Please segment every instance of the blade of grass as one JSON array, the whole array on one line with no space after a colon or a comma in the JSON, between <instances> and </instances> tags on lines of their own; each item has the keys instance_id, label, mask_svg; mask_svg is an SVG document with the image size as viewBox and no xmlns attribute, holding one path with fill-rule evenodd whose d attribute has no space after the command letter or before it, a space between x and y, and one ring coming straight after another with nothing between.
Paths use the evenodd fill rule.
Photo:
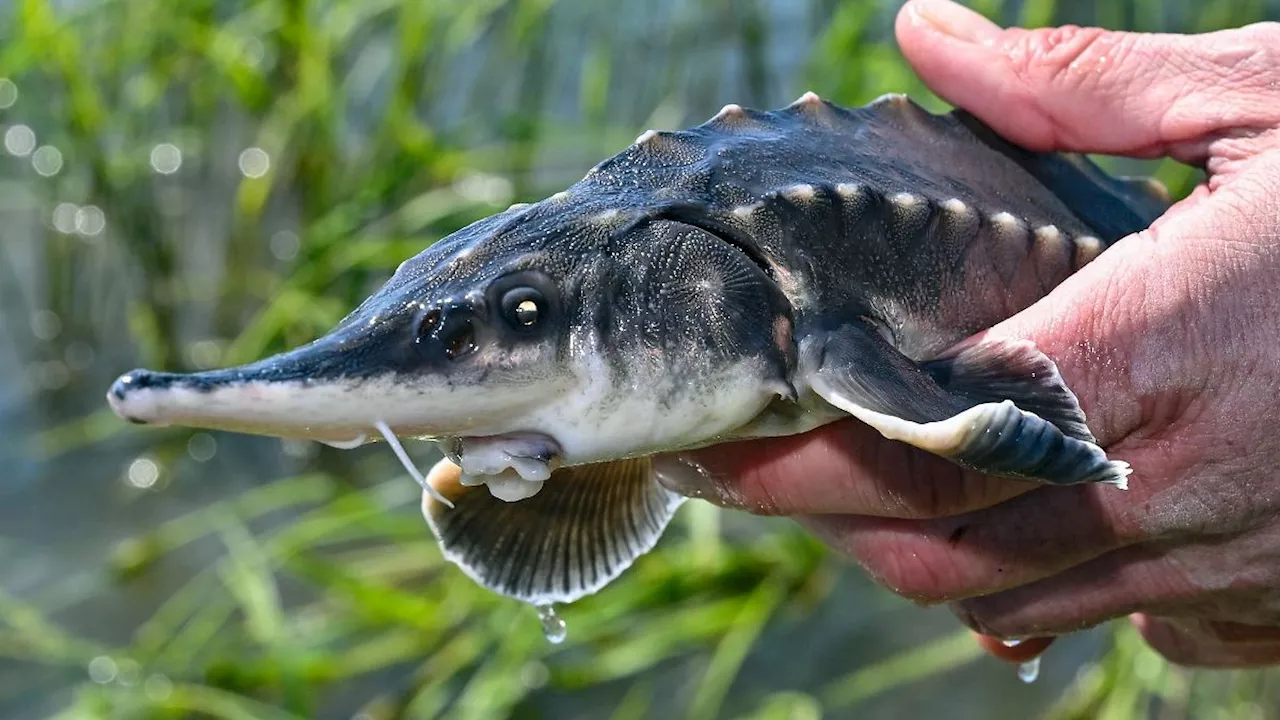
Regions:
<instances>
[{"instance_id":1,"label":"blade of grass","mask_svg":"<svg viewBox=\"0 0 1280 720\"><path fill-rule=\"evenodd\" d=\"M718 717L725 698L746 657L768 621L785 597L786 583L779 579L770 579L761 584L744 602L728 631L722 638L708 666L701 683L688 707L687 717L693 720Z\"/></svg>"},{"instance_id":2,"label":"blade of grass","mask_svg":"<svg viewBox=\"0 0 1280 720\"><path fill-rule=\"evenodd\" d=\"M962 630L927 644L901 652L852 673L828 685L820 693L824 707L833 710L850 707L889 690L916 682L965 665L983 656L983 652L968 630Z\"/></svg>"}]
</instances>

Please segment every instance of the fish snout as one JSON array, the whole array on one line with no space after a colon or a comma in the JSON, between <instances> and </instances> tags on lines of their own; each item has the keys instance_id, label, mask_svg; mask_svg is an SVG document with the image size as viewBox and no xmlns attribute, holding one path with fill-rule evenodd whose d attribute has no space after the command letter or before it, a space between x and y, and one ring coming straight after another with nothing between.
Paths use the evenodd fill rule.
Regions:
<instances>
[{"instance_id":1,"label":"fish snout","mask_svg":"<svg viewBox=\"0 0 1280 720\"><path fill-rule=\"evenodd\" d=\"M155 402L147 397L155 394L143 391L168 389L184 376L176 373L157 372L144 369L136 369L122 375L114 381L107 394L107 401L112 410L123 419L134 424L146 424L154 420Z\"/></svg>"}]
</instances>

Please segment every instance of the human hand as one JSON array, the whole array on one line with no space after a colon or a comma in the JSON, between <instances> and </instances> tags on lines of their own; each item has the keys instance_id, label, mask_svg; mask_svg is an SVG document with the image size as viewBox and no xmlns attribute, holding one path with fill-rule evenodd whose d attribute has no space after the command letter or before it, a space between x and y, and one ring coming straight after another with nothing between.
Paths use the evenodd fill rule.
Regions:
<instances>
[{"instance_id":1,"label":"human hand","mask_svg":"<svg viewBox=\"0 0 1280 720\"><path fill-rule=\"evenodd\" d=\"M1200 36L1149 35L1076 28L1007 31L945 0L913 0L899 14L897 32L901 48L924 80L943 98L974 113L1006 137L1028 148L1173 158L1208 169L1209 180L1144 232L1125 238L1034 306L989 331L992 336L1031 339L1057 363L1110 457L1129 461L1135 470L1128 493L1109 486L1039 487L982 476L883 437L855 420L842 421L803 435L723 445L663 461L673 490L755 513L791 515L888 587L921 603L949 602L964 623L993 638L1053 636L1131 614L1151 646L1176 663L1224 666L1280 663L1280 435L1271 426L1280 389L1280 24L1263 24Z\"/></svg>"}]
</instances>

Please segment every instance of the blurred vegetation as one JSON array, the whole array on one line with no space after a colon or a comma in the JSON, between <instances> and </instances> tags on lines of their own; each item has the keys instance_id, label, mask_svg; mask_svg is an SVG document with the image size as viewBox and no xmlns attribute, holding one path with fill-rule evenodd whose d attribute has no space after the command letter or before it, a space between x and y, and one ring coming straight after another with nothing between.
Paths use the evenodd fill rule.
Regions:
<instances>
[{"instance_id":1,"label":"blurred vegetation","mask_svg":"<svg viewBox=\"0 0 1280 720\"><path fill-rule=\"evenodd\" d=\"M775 107L808 89L849 105L903 90L940 107L905 66L891 39L894 3L695 0L614 5L550 0L397 1L13 0L0 31L0 129L29 128L0 159L0 302L46 428L33 442L48 458L128 447L171 475L170 492L199 473L185 457L194 440L183 431L134 431L98 407L104 382L133 363L179 369L245 361L311 339L331 326L404 259L474 219L560 189L648 126L673 127L702 120L726 102ZM539 714L539 696L589 694L600 702L582 717L643 718L671 710L653 673L677 662L689 686L675 701L685 717L809 718L847 716L876 696L914 683L921 694L942 674L980 659L963 631L836 669L835 680L800 689L739 675L751 658L771 652L762 635L797 625L830 595L844 569L807 536L781 523L728 538L716 511L690 504L663 545L603 593L566 610L570 639L559 647L546 644L530 609L493 597L442 562L417 511L415 488L379 456L323 452L295 474L173 517L108 552L117 583L136 583L185 546L214 541L221 546L119 644L66 628L57 618L92 611L95 591L28 597L0 590L0 655L25 663L79 669L60 699L61 717L329 718L339 706L362 718L493 718ZM1280 673L1195 673L1164 664L1129 628L1116 627L1106 655L1084 667L1047 718L1268 717L1280 704ZM1232 26L1280 14L1262 0L1079 2L981 0L972 5L1006 24L1095 23L1117 28L1187 32ZM1177 192L1187 191L1195 172L1167 162L1156 171Z\"/></svg>"}]
</instances>

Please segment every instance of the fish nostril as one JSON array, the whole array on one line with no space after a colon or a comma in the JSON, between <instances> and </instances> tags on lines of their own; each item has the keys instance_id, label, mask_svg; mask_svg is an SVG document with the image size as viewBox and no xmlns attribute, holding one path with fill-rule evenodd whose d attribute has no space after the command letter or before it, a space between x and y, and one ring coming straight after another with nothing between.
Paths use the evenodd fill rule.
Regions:
<instances>
[{"instance_id":1,"label":"fish nostril","mask_svg":"<svg viewBox=\"0 0 1280 720\"><path fill-rule=\"evenodd\" d=\"M433 308L424 315L419 327L419 335L424 337L433 335L440 323L441 313L439 308Z\"/></svg>"},{"instance_id":2,"label":"fish nostril","mask_svg":"<svg viewBox=\"0 0 1280 720\"><path fill-rule=\"evenodd\" d=\"M444 344L446 354L450 360L455 360L475 350L475 333L470 320L465 320L450 330L442 340Z\"/></svg>"}]
</instances>

